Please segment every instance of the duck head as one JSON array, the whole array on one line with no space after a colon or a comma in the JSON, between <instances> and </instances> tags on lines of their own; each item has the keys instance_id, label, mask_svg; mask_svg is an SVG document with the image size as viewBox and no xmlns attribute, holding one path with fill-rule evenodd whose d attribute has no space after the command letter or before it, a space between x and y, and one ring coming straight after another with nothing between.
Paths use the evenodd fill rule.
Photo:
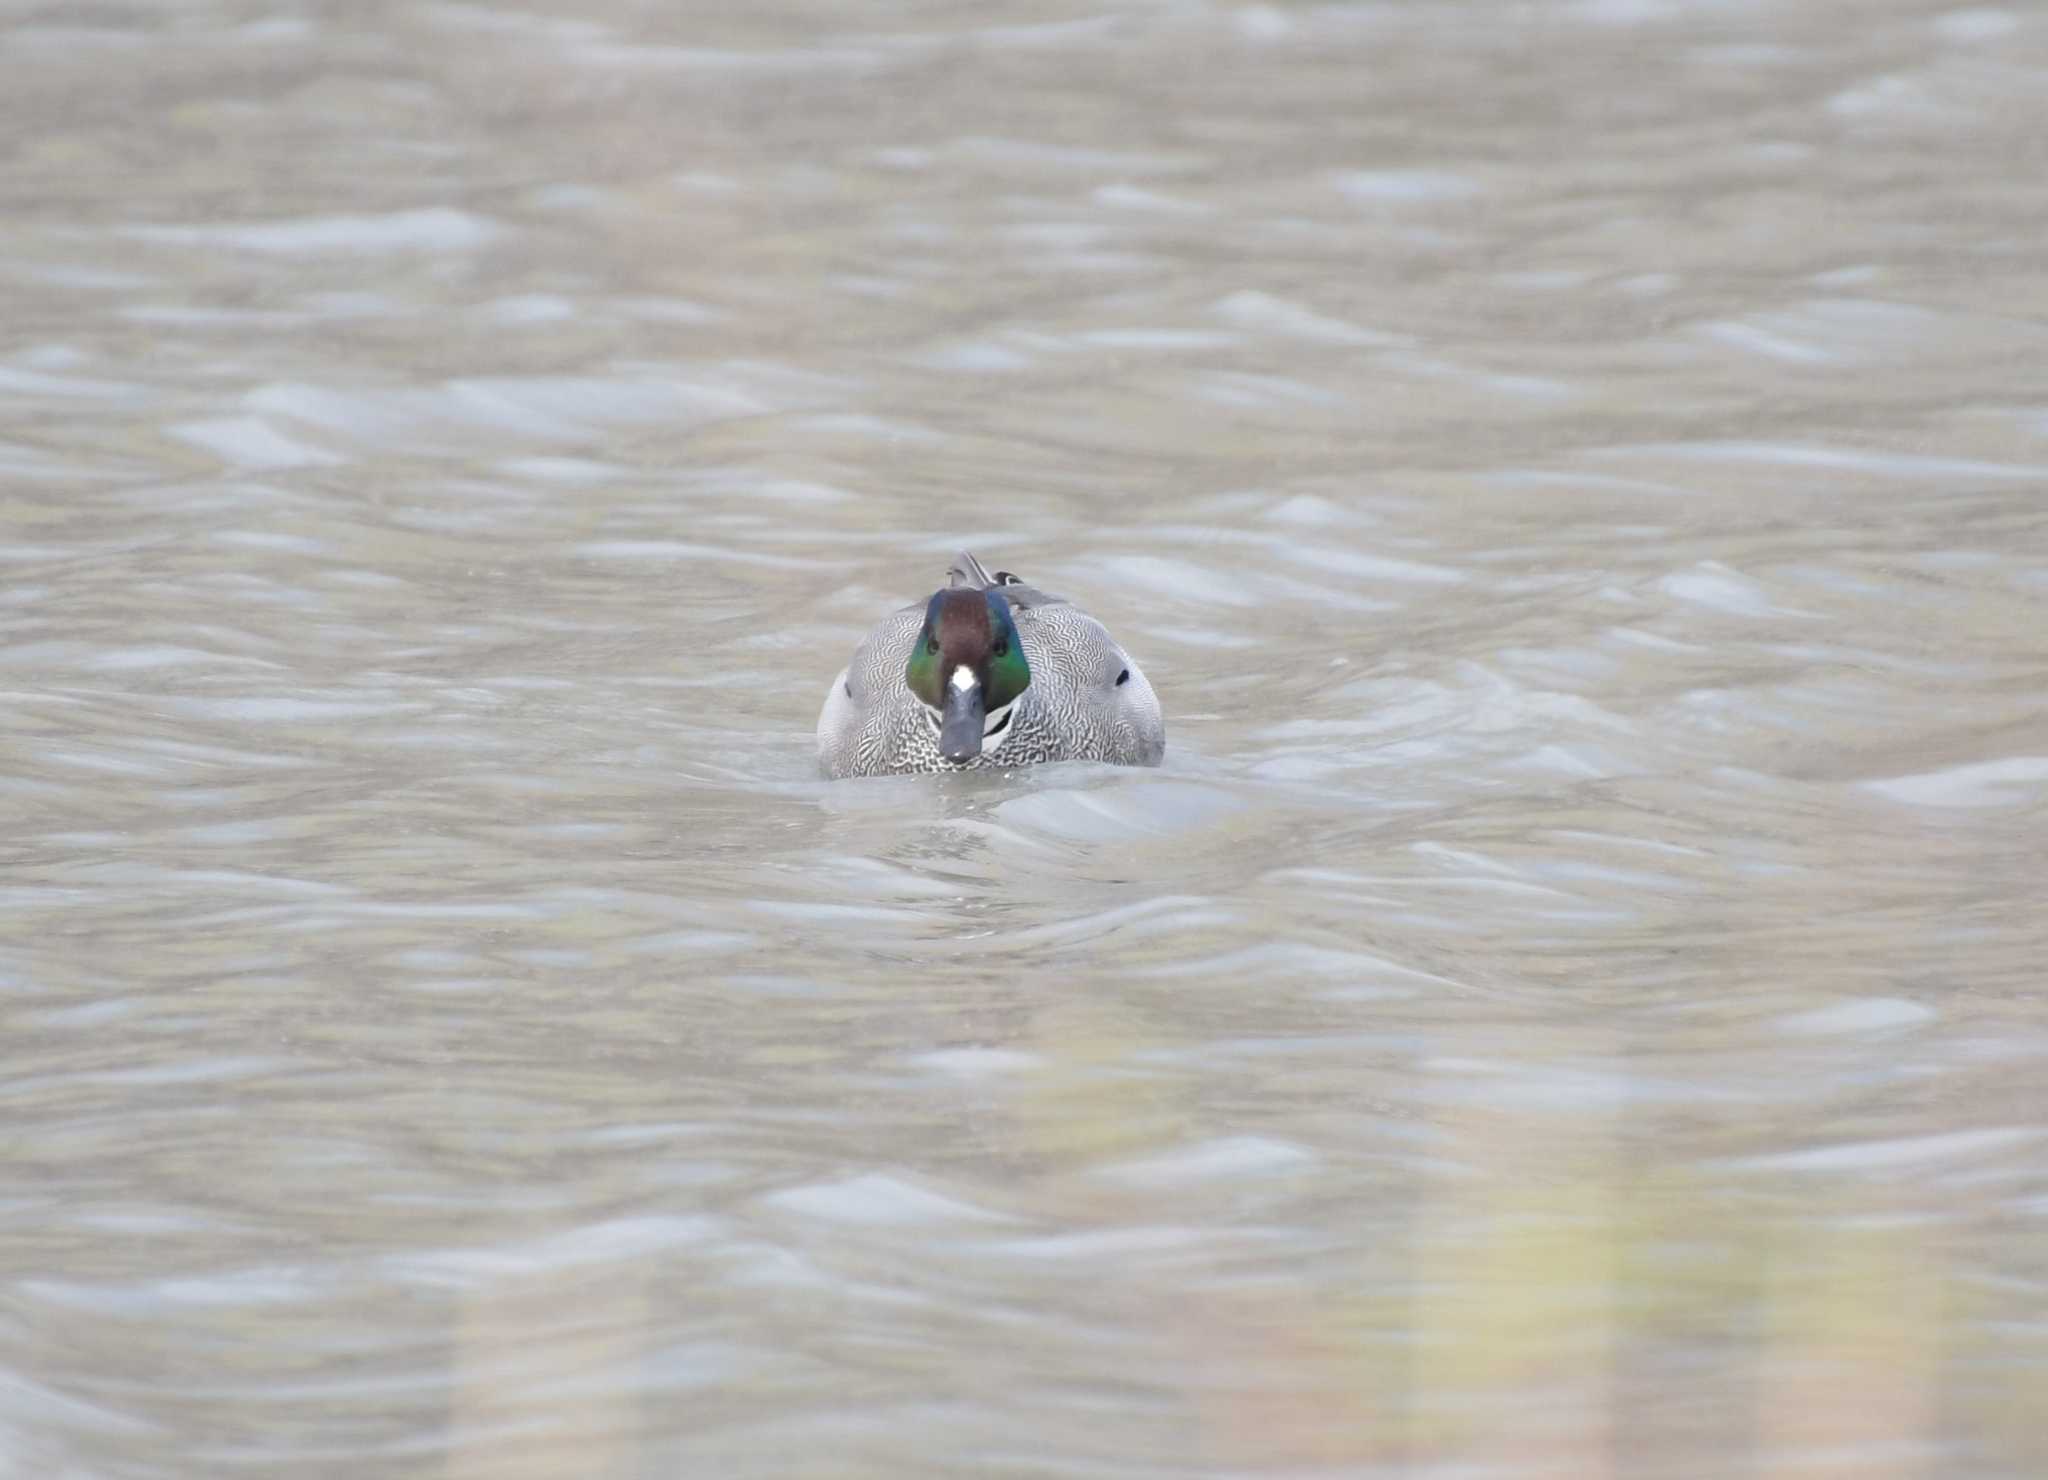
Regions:
<instances>
[{"instance_id":1,"label":"duck head","mask_svg":"<svg viewBox=\"0 0 2048 1480\"><path fill-rule=\"evenodd\" d=\"M938 733L938 748L947 761L962 766L1000 744L1011 718L1010 708L1031 682L1029 665L1008 603L998 589L955 588L937 592L928 603L924 624L907 662L906 681L913 694L924 704Z\"/></svg>"}]
</instances>

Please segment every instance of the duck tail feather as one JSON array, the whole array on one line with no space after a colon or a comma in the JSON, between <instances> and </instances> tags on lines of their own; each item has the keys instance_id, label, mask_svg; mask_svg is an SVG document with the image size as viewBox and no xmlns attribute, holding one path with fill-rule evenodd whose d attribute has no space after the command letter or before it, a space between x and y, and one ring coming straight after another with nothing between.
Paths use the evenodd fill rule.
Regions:
<instances>
[{"instance_id":1,"label":"duck tail feather","mask_svg":"<svg viewBox=\"0 0 2048 1480\"><path fill-rule=\"evenodd\" d=\"M964 586L976 589L985 589L995 586L996 580L971 552L963 550L958 553L948 571L948 585L955 587Z\"/></svg>"}]
</instances>

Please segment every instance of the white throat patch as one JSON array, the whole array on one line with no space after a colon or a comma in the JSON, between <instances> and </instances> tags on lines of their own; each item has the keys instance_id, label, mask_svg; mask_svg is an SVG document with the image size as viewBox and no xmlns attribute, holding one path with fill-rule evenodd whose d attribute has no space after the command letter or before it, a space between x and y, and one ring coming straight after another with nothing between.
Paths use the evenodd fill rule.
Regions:
<instances>
[{"instance_id":1,"label":"white throat patch","mask_svg":"<svg viewBox=\"0 0 2048 1480\"><path fill-rule=\"evenodd\" d=\"M1010 722L1017 700L996 710L985 713L984 724L983 753L994 752L1006 741L1010 733Z\"/></svg>"},{"instance_id":2,"label":"white throat patch","mask_svg":"<svg viewBox=\"0 0 2048 1480\"><path fill-rule=\"evenodd\" d=\"M1018 700L1012 700L1010 704L984 712L983 753L992 752L1000 747L1009 736L1011 722ZM956 666L948 685L958 691L965 692L977 687L977 681L968 666ZM927 705L922 706L925 718L933 733L938 734L942 727L942 712Z\"/></svg>"}]
</instances>

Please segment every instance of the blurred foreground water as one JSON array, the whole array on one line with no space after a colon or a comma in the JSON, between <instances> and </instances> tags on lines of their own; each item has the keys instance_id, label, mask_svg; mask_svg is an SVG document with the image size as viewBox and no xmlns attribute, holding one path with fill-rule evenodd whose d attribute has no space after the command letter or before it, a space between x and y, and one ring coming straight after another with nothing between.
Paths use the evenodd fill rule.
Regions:
<instances>
[{"instance_id":1,"label":"blurred foreground water","mask_svg":"<svg viewBox=\"0 0 2048 1480\"><path fill-rule=\"evenodd\" d=\"M2048 1469L2048 1026L2041 981L2048 844L2048 16L1900 3L969 6L492 6L222 4L15 7L0 41L0 1057L0 1473L28 1476L2031 1476ZM826 681L881 612L929 592L960 544L1085 602L1142 657L1170 716L1164 769L823 784L809 733Z\"/></svg>"}]
</instances>

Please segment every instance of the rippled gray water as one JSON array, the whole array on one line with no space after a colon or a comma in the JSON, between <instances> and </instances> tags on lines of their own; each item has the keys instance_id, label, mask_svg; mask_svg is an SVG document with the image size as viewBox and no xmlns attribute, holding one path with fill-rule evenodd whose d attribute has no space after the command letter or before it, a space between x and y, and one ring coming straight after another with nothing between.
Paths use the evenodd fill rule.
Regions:
<instances>
[{"instance_id":1,"label":"rippled gray water","mask_svg":"<svg viewBox=\"0 0 2048 1480\"><path fill-rule=\"evenodd\" d=\"M2048 1026L2041 981L2048 810L2048 18L1906 3L1297 5L664 7L609 0L568 18L488 5L16 7L0 34L0 913L0 1473L28 1476L2019 1476L2048 1470ZM826 681L881 612L929 591L960 544L1085 601L1141 656L1170 716L1164 769L822 783L809 733Z\"/></svg>"}]
</instances>

